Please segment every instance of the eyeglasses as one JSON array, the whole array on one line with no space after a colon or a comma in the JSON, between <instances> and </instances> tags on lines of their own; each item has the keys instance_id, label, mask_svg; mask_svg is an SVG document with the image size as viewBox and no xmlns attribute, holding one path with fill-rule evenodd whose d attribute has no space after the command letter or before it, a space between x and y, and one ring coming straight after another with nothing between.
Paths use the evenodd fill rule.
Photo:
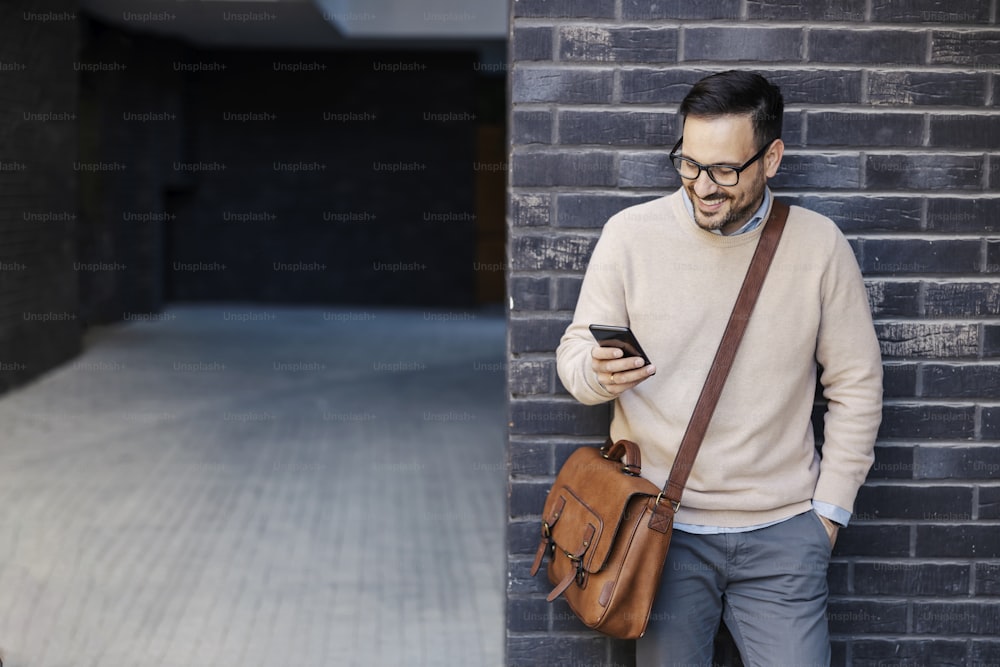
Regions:
<instances>
[{"instance_id":1,"label":"eyeglasses","mask_svg":"<svg viewBox=\"0 0 1000 667\"><path fill-rule=\"evenodd\" d=\"M682 178L695 181L700 175L702 171L706 172L711 180L720 186L731 187L738 184L741 172L745 170L752 164L763 156L775 140L766 143L758 152L742 165L738 167L726 165L704 165L685 157L679 156L678 152L682 145L683 137L681 137L672 150L669 156L674 166Z\"/></svg>"}]
</instances>

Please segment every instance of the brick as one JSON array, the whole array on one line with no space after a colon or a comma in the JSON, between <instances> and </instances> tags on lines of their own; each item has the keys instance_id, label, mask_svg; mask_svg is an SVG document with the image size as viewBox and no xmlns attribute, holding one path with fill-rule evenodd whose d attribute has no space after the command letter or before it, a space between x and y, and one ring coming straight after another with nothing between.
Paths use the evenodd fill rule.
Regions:
<instances>
[{"instance_id":1,"label":"brick","mask_svg":"<svg viewBox=\"0 0 1000 667\"><path fill-rule=\"evenodd\" d=\"M512 318L508 322L509 349L511 353L518 354L529 352L554 352L569 321L565 317L552 317L535 317L530 319Z\"/></svg>"},{"instance_id":2,"label":"brick","mask_svg":"<svg viewBox=\"0 0 1000 667\"><path fill-rule=\"evenodd\" d=\"M910 556L910 530L908 526L898 525L866 525L863 519L852 519L850 526L839 534L834 550L834 555L838 557L853 556L872 556L888 558Z\"/></svg>"},{"instance_id":3,"label":"brick","mask_svg":"<svg viewBox=\"0 0 1000 667\"><path fill-rule=\"evenodd\" d=\"M534 595L538 598L548 594L552 587L540 570L536 576L531 576L530 571L534 558L525 557L513 558L508 558L508 571L507 588L508 600L513 599L513 596L523 596ZM535 543L537 543L537 525L536 527Z\"/></svg>"},{"instance_id":4,"label":"brick","mask_svg":"<svg viewBox=\"0 0 1000 667\"><path fill-rule=\"evenodd\" d=\"M516 193L510 197L510 219L513 227L543 227L550 225L551 199L550 195L544 194L528 194Z\"/></svg>"},{"instance_id":5,"label":"brick","mask_svg":"<svg viewBox=\"0 0 1000 667\"><path fill-rule=\"evenodd\" d=\"M967 232L980 233L1000 231L1000 198L983 198L963 199L943 197L928 199L927 222L927 230L938 232Z\"/></svg>"},{"instance_id":6,"label":"brick","mask_svg":"<svg viewBox=\"0 0 1000 667\"><path fill-rule=\"evenodd\" d=\"M925 314L929 317L964 317L989 316L1000 312L1000 286L996 283L927 283L924 299Z\"/></svg>"},{"instance_id":7,"label":"brick","mask_svg":"<svg viewBox=\"0 0 1000 667\"><path fill-rule=\"evenodd\" d=\"M843 146L847 147L890 146L920 146L923 139L923 115L898 113L890 116L877 112L811 112L807 113L807 146Z\"/></svg>"},{"instance_id":8,"label":"brick","mask_svg":"<svg viewBox=\"0 0 1000 667\"><path fill-rule=\"evenodd\" d=\"M865 20L865 0L846 0L836 3L832 3L822 0L747 0L747 18L754 20L836 21L841 22L853 21L860 22Z\"/></svg>"},{"instance_id":9,"label":"brick","mask_svg":"<svg viewBox=\"0 0 1000 667\"><path fill-rule=\"evenodd\" d=\"M975 406L919 405L888 405L883 408L883 416L879 434L884 438L929 439L972 439L975 435Z\"/></svg>"},{"instance_id":10,"label":"brick","mask_svg":"<svg viewBox=\"0 0 1000 667\"><path fill-rule=\"evenodd\" d=\"M926 364L922 370L922 389L921 396L936 398L991 398L1000 395L1000 365L992 364Z\"/></svg>"},{"instance_id":11,"label":"brick","mask_svg":"<svg viewBox=\"0 0 1000 667\"><path fill-rule=\"evenodd\" d=\"M607 152L588 151L582 152L514 152L510 177L512 186L590 186L613 185L615 181L614 166L614 154Z\"/></svg>"},{"instance_id":12,"label":"brick","mask_svg":"<svg viewBox=\"0 0 1000 667\"><path fill-rule=\"evenodd\" d=\"M915 449L914 457L914 477L918 479L1000 479L1000 449L993 447L947 447L922 446Z\"/></svg>"},{"instance_id":13,"label":"brick","mask_svg":"<svg viewBox=\"0 0 1000 667\"><path fill-rule=\"evenodd\" d=\"M556 292L554 304L554 310L575 310L582 284L582 277L576 276L560 277L556 279Z\"/></svg>"},{"instance_id":14,"label":"brick","mask_svg":"<svg viewBox=\"0 0 1000 667\"><path fill-rule=\"evenodd\" d=\"M931 23L955 23L982 24L989 23L989 5L978 0L953 0L945 4L935 0L873 0L872 9L872 21L884 21L896 23L910 22Z\"/></svg>"},{"instance_id":15,"label":"brick","mask_svg":"<svg viewBox=\"0 0 1000 667\"><path fill-rule=\"evenodd\" d=\"M511 140L514 145L534 144L552 144L553 126L552 120L553 114L549 111L542 111L514 110L512 116L511 131Z\"/></svg>"},{"instance_id":16,"label":"brick","mask_svg":"<svg viewBox=\"0 0 1000 667\"><path fill-rule=\"evenodd\" d=\"M867 101L874 105L915 105L982 106L986 98L987 83L986 74L955 72L941 73L905 71L871 71L868 77L866 91Z\"/></svg>"},{"instance_id":17,"label":"brick","mask_svg":"<svg viewBox=\"0 0 1000 667\"><path fill-rule=\"evenodd\" d=\"M968 558L1000 558L1000 533L995 526L987 525L962 524L962 525L917 525L916 557Z\"/></svg>"},{"instance_id":18,"label":"brick","mask_svg":"<svg viewBox=\"0 0 1000 667\"><path fill-rule=\"evenodd\" d=\"M508 600L506 618L508 632L512 633L537 631L543 632L548 630L551 605L543 598L512 598Z\"/></svg>"},{"instance_id":19,"label":"brick","mask_svg":"<svg viewBox=\"0 0 1000 667\"><path fill-rule=\"evenodd\" d=\"M854 564L854 594L862 596L888 596L907 597L916 596L939 597L967 596L970 588L970 567L965 564L922 564L891 562L859 563Z\"/></svg>"},{"instance_id":20,"label":"brick","mask_svg":"<svg viewBox=\"0 0 1000 667\"><path fill-rule=\"evenodd\" d=\"M549 27L514 27L510 48L512 52L514 61L545 61L553 59L553 29Z\"/></svg>"},{"instance_id":21,"label":"brick","mask_svg":"<svg viewBox=\"0 0 1000 667\"><path fill-rule=\"evenodd\" d=\"M615 18L615 0L514 0L513 7L513 17L518 18Z\"/></svg>"},{"instance_id":22,"label":"brick","mask_svg":"<svg viewBox=\"0 0 1000 667\"><path fill-rule=\"evenodd\" d=\"M672 112L573 111L564 111L559 113L559 143L565 145L586 145L663 146L668 150L677 140L676 115Z\"/></svg>"},{"instance_id":23,"label":"brick","mask_svg":"<svg viewBox=\"0 0 1000 667\"><path fill-rule=\"evenodd\" d=\"M886 639L860 639L851 642L852 667L887 667L891 665L899 667L967 667L966 656L966 642L962 640L904 638Z\"/></svg>"},{"instance_id":24,"label":"brick","mask_svg":"<svg viewBox=\"0 0 1000 667\"><path fill-rule=\"evenodd\" d=\"M867 155L865 167L865 186L869 189L892 190L911 190L928 191L937 189L946 190L978 190L982 188L982 180L985 164L982 156L932 155L896 155Z\"/></svg>"},{"instance_id":25,"label":"brick","mask_svg":"<svg viewBox=\"0 0 1000 667\"><path fill-rule=\"evenodd\" d=\"M805 113L797 111L786 111L783 116L782 123L781 137L786 147L800 147L805 146L804 136L805 128Z\"/></svg>"},{"instance_id":26,"label":"brick","mask_svg":"<svg viewBox=\"0 0 1000 667\"><path fill-rule=\"evenodd\" d=\"M875 460L868 474L868 479L912 479L914 471L914 448L903 446L876 446L875 451Z\"/></svg>"},{"instance_id":27,"label":"brick","mask_svg":"<svg viewBox=\"0 0 1000 667\"><path fill-rule=\"evenodd\" d=\"M514 270L556 270L583 271L596 243L596 237L561 234L557 236L518 236L512 239L514 264Z\"/></svg>"},{"instance_id":28,"label":"brick","mask_svg":"<svg viewBox=\"0 0 1000 667\"><path fill-rule=\"evenodd\" d=\"M512 480L509 485L509 499L508 506L510 518L518 518L535 517L540 515L551 484L547 481L521 480Z\"/></svg>"},{"instance_id":29,"label":"brick","mask_svg":"<svg viewBox=\"0 0 1000 667\"><path fill-rule=\"evenodd\" d=\"M507 528L507 537L508 553L514 555L535 556L540 537L540 523L537 517L527 519L509 521Z\"/></svg>"},{"instance_id":30,"label":"brick","mask_svg":"<svg viewBox=\"0 0 1000 667\"><path fill-rule=\"evenodd\" d=\"M515 65L512 74L512 100L513 104L535 102L559 102L569 104L607 103L611 98L613 90L613 72L609 70L553 68L527 68Z\"/></svg>"},{"instance_id":31,"label":"brick","mask_svg":"<svg viewBox=\"0 0 1000 667\"><path fill-rule=\"evenodd\" d=\"M535 277L512 277L509 283L509 295L513 300L515 310L547 310L550 306L550 279L546 277L539 278Z\"/></svg>"},{"instance_id":32,"label":"brick","mask_svg":"<svg viewBox=\"0 0 1000 667\"><path fill-rule=\"evenodd\" d=\"M996 563L974 563L975 575L975 593L977 596L982 595L1000 595L1000 564Z\"/></svg>"},{"instance_id":33,"label":"brick","mask_svg":"<svg viewBox=\"0 0 1000 667\"><path fill-rule=\"evenodd\" d=\"M551 466L552 452L552 444L545 442L528 441L521 440L510 443L509 448L509 467L511 477L526 476L547 476L552 474Z\"/></svg>"},{"instance_id":34,"label":"brick","mask_svg":"<svg viewBox=\"0 0 1000 667\"><path fill-rule=\"evenodd\" d=\"M653 3L646 0L623 0L622 9L622 18L626 20L688 19L725 19L736 20L740 18L740 0L705 0L695 3L684 0L663 0Z\"/></svg>"},{"instance_id":35,"label":"brick","mask_svg":"<svg viewBox=\"0 0 1000 667\"><path fill-rule=\"evenodd\" d=\"M1000 355L1000 326L994 325L986 325L982 328L984 332L983 351L984 356L991 357Z\"/></svg>"},{"instance_id":36,"label":"brick","mask_svg":"<svg viewBox=\"0 0 1000 667\"><path fill-rule=\"evenodd\" d=\"M621 188L644 188L673 189L681 186L680 178L669 159L667 151L641 152L624 153L620 156L619 165L619 176L617 185Z\"/></svg>"},{"instance_id":37,"label":"brick","mask_svg":"<svg viewBox=\"0 0 1000 667\"><path fill-rule=\"evenodd\" d=\"M857 157L851 156L841 156L810 154L786 154L775 177L768 182L770 186L778 190L795 188L846 189L856 189L860 187L860 171Z\"/></svg>"},{"instance_id":38,"label":"brick","mask_svg":"<svg viewBox=\"0 0 1000 667\"><path fill-rule=\"evenodd\" d=\"M621 91L621 101L625 103L646 104L675 104L681 102L696 82L714 72L710 70L698 70L676 69L661 70L646 68L631 68L620 71Z\"/></svg>"},{"instance_id":39,"label":"brick","mask_svg":"<svg viewBox=\"0 0 1000 667\"><path fill-rule=\"evenodd\" d=\"M1000 665L1000 640L994 639L990 640L973 640L970 644L968 660L967 665L976 665L982 667L988 667Z\"/></svg>"},{"instance_id":40,"label":"brick","mask_svg":"<svg viewBox=\"0 0 1000 667\"><path fill-rule=\"evenodd\" d=\"M860 514L871 515L872 520L898 519L932 521L960 521L972 519L972 491L970 487L947 486L919 487L886 484L876 486L866 485L859 490L856 506Z\"/></svg>"},{"instance_id":41,"label":"brick","mask_svg":"<svg viewBox=\"0 0 1000 667\"><path fill-rule=\"evenodd\" d=\"M757 70L773 84L779 86L786 105L799 104L855 104L861 102L862 79L860 70L831 70L827 69L807 70L768 70L764 67Z\"/></svg>"},{"instance_id":42,"label":"brick","mask_svg":"<svg viewBox=\"0 0 1000 667\"><path fill-rule=\"evenodd\" d=\"M836 639L831 639L831 665L835 665L838 667L848 664L848 659L847 642Z\"/></svg>"},{"instance_id":43,"label":"brick","mask_svg":"<svg viewBox=\"0 0 1000 667\"><path fill-rule=\"evenodd\" d=\"M1000 149L1000 116L989 116L953 114L944 116L930 115L930 147L964 148L980 150L993 150Z\"/></svg>"},{"instance_id":44,"label":"brick","mask_svg":"<svg viewBox=\"0 0 1000 667\"><path fill-rule=\"evenodd\" d=\"M677 51L678 33L676 28L609 28L601 26L574 26L563 26L559 33L559 57L563 61L612 62L633 63L673 63L677 61Z\"/></svg>"},{"instance_id":45,"label":"brick","mask_svg":"<svg viewBox=\"0 0 1000 667\"><path fill-rule=\"evenodd\" d=\"M541 637L530 635L508 637L506 651L506 667L538 667L542 665L550 665L554 667L581 667L585 665L606 665L607 642L604 637L593 634L587 637L563 636L548 633ZM622 665L616 665L612 667L625 667Z\"/></svg>"},{"instance_id":46,"label":"brick","mask_svg":"<svg viewBox=\"0 0 1000 667\"><path fill-rule=\"evenodd\" d=\"M877 65L923 64L925 60L927 37L925 32L897 30L868 30L862 31L839 29L815 29L810 32L807 60L818 63L863 63L868 66Z\"/></svg>"},{"instance_id":47,"label":"brick","mask_svg":"<svg viewBox=\"0 0 1000 667\"><path fill-rule=\"evenodd\" d=\"M850 591L849 575L850 569L847 563L834 561L829 564L827 577L830 596L840 596L848 594Z\"/></svg>"},{"instance_id":48,"label":"brick","mask_svg":"<svg viewBox=\"0 0 1000 667\"><path fill-rule=\"evenodd\" d=\"M949 31L932 31L931 36L931 64L945 64L978 67L986 67L1000 65L1000 31L988 31L982 30L969 32Z\"/></svg>"},{"instance_id":49,"label":"brick","mask_svg":"<svg viewBox=\"0 0 1000 667\"><path fill-rule=\"evenodd\" d=\"M885 398L916 397L916 378L919 366L915 364L901 364L892 363L884 365L883 373L883 390Z\"/></svg>"},{"instance_id":50,"label":"brick","mask_svg":"<svg viewBox=\"0 0 1000 667\"><path fill-rule=\"evenodd\" d=\"M987 253L986 265L983 272L992 274L996 273L1000 273L1000 242L992 240L986 241Z\"/></svg>"},{"instance_id":51,"label":"brick","mask_svg":"<svg viewBox=\"0 0 1000 667\"><path fill-rule=\"evenodd\" d=\"M979 489L978 507L977 518L980 520L993 520L1000 519L1000 487L992 486L984 486ZM1000 479L1000 475L994 473L994 478Z\"/></svg>"},{"instance_id":52,"label":"brick","mask_svg":"<svg viewBox=\"0 0 1000 667\"><path fill-rule=\"evenodd\" d=\"M867 276L939 273L966 273L979 271L981 260L981 243L977 240L908 240L864 239L863 244L863 259L861 263L862 270Z\"/></svg>"},{"instance_id":53,"label":"brick","mask_svg":"<svg viewBox=\"0 0 1000 667\"><path fill-rule=\"evenodd\" d=\"M907 358L948 358L977 357L979 345L979 329L976 325L960 324L933 324L913 322L900 322L896 323L876 323L875 328L880 342L881 350L884 359L900 357Z\"/></svg>"},{"instance_id":54,"label":"brick","mask_svg":"<svg viewBox=\"0 0 1000 667\"><path fill-rule=\"evenodd\" d=\"M1000 440L1000 409L993 407L983 407L981 417L981 438L988 440Z\"/></svg>"},{"instance_id":55,"label":"brick","mask_svg":"<svg viewBox=\"0 0 1000 667\"><path fill-rule=\"evenodd\" d=\"M912 197L895 197L861 196L832 193L825 193L820 196L806 196L797 198L798 205L830 217L844 233L914 232L919 231L921 227L923 200Z\"/></svg>"},{"instance_id":56,"label":"brick","mask_svg":"<svg viewBox=\"0 0 1000 667\"><path fill-rule=\"evenodd\" d=\"M922 634L941 634L945 635L968 634L983 636L1000 636L1000 606L995 604L916 601L913 604L913 620L914 632Z\"/></svg>"},{"instance_id":57,"label":"brick","mask_svg":"<svg viewBox=\"0 0 1000 667\"><path fill-rule=\"evenodd\" d=\"M608 194L573 193L558 195L556 201L557 215L556 226L562 228L601 228L612 216L628 207L649 201L658 197L654 195L646 196L639 196Z\"/></svg>"},{"instance_id":58,"label":"brick","mask_svg":"<svg viewBox=\"0 0 1000 667\"><path fill-rule=\"evenodd\" d=\"M556 632L579 633L590 632L584 624L577 618L563 598L559 598L552 603L551 616L552 614L552 630Z\"/></svg>"},{"instance_id":59,"label":"brick","mask_svg":"<svg viewBox=\"0 0 1000 667\"><path fill-rule=\"evenodd\" d=\"M902 317L915 317L919 315L919 283L910 282L867 281L869 301L874 318Z\"/></svg>"},{"instance_id":60,"label":"brick","mask_svg":"<svg viewBox=\"0 0 1000 667\"><path fill-rule=\"evenodd\" d=\"M705 28L686 28L684 40L684 62L699 61L725 62L732 61L777 62L786 61L799 62L802 57L804 40L802 30L794 28L703 27Z\"/></svg>"},{"instance_id":61,"label":"brick","mask_svg":"<svg viewBox=\"0 0 1000 667\"><path fill-rule=\"evenodd\" d=\"M907 604L903 602L890 602L835 599L829 601L827 616L831 634L900 634L906 631Z\"/></svg>"},{"instance_id":62,"label":"brick","mask_svg":"<svg viewBox=\"0 0 1000 667\"><path fill-rule=\"evenodd\" d=\"M511 433L522 435L556 434L561 435L607 435L609 421L609 405L585 406L574 401L530 400L515 399L511 401Z\"/></svg>"},{"instance_id":63,"label":"brick","mask_svg":"<svg viewBox=\"0 0 1000 667\"><path fill-rule=\"evenodd\" d=\"M553 393L553 379L555 371L555 362L551 360L535 360L515 359L510 362L510 368L508 380L508 391L515 396L527 396Z\"/></svg>"}]
</instances>

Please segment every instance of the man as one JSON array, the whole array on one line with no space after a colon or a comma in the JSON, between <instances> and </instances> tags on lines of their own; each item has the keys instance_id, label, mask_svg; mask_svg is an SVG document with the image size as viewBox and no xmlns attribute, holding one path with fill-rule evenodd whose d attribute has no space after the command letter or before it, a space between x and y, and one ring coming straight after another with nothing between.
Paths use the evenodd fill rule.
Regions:
<instances>
[{"instance_id":1,"label":"man","mask_svg":"<svg viewBox=\"0 0 1000 667\"><path fill-rule=\"evenodd\" d=\"M802 667L828 665L831 656L826 615L828 560L839 527L847 525L857 492L871 465L881 410L881 361L862 278L850 246L831 220L799 207L792 207L780 244L685 489L647 634L637 642L638 667L711 665L713 641L721 620L728 625L747 667ZM754 73L731 71L709 76L696 84L679 107L683 133L671 155L683 186L671 195L624 210L607 221L589 264L574 317L557 350L559 376L571 394L586 405L615 401L611 438L634 440L642 450L642 476L663 487L774 199L766 186L781 164L783 103L779 89ZM587 327L592 323L630 326L652 364L596 344ZM818 373L828 402L821 458L815 449L811 422Z\"/></svg>"}]
</instances>

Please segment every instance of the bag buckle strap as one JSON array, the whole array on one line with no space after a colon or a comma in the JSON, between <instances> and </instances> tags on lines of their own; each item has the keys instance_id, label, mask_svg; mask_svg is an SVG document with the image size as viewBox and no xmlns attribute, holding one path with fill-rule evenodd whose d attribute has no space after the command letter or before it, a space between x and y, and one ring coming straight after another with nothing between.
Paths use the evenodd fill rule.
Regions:
<instances>
[{"instance_id":1,"label":"bag buckle strap","mask_svg":"<svg viewBox=\"0 0 1000 667\"><path fill-rule=\"evenodd\" d=\"M530 572L530 576L535 576L540 566L545 554L546 549L552 542L552 528L557 522L565 506L565 498L560 497L547 522L543 519L541 528L542 536Z\"/></svg>"}]
</instances>

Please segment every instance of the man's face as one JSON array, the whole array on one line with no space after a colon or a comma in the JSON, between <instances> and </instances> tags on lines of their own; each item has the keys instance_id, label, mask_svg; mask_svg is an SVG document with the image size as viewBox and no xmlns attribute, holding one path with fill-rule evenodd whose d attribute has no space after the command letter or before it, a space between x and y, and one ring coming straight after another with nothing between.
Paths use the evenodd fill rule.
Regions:
<instances>
[{"instance_id":1,"label":"man's face","mask_svg":"<svg viewBox=\"0 0 1000 667\"><path fill-rule=\"evenodd\" d=\"M761 204L767 179L775 175L784 147L779 139L764 155L741 173L737 185L726 187L714 183L703 169L696 180L682 179L682 183L692 201L697 224L705 230L719 230L726 234L734 232L744 225ZM755 143L751 118L746 115L728 115L712 118L689 116L684 123L681 155L704 165L741 166L762 147Z\"/></svg>"}]
</instances>

